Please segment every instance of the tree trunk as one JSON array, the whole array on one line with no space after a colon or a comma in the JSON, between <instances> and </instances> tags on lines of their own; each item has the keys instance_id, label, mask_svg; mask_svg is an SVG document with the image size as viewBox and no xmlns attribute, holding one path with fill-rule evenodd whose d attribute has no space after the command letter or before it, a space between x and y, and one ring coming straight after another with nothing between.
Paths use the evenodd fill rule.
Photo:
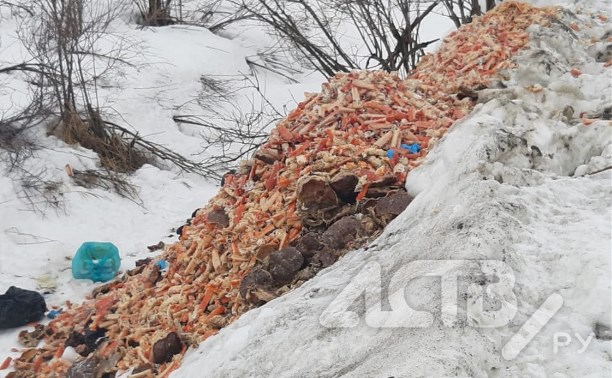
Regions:
<instances>
[{"instance_id":1,"label":"tree trunk","mask_svg":"<svg viewBox=\"0 0 612 378\"><path fill-rule=\"evenodd\" d=\"M161 8L161 0L149 0L149 12L148 12L150 17L153 16L154 18Z\"/></svg>"},{"instance_id":2,"label":"tree trunk","mask_svg":"<svg viewBox=\"0 0 612 378\"><path fill-rule=\"evenodd\" d=\"M482 14L479 2L478 0L472 0L471 3L470 22L472 18L473 19L474 16L478 16Z\"/></svg>"}]
</instances>

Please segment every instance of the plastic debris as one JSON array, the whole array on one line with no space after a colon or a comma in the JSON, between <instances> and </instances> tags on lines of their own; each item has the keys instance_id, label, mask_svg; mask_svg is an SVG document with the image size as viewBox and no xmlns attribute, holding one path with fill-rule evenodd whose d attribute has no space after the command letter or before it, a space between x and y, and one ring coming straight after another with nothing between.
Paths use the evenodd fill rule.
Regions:
<instances>
[{"instance_id":1,"label":"plastic debris","mask_svg":"<svg viewBox=\"0 0 612 378\"><path fill-rule=\"evenodd\" d=\"M72 261L72 273L74 278L81 279L89 279L95 282L105 282L114 278L120 266L121 262L118 249L114 244L107 242L84 242L77 251Z\"/></svg>"},{"instance_id":2,"label":"plastic debris","mask_svg":"<svg viewBox=\"0 0 612 378\"><path fill-rule=\"evenodd\" d=\"M4 295L0 295L0 329L12 328L22 326L34 321L38 321L44 317L44 314L47 310L45 300L39 292L22 289L11 285Z\"/></svg>"},{"instance_id":3,"label":"plastic debris","mask_svg":"<svg viewBox=\"0 0 612 378\"><path fill-rule=\"evenodd\" d=\"M156 262L155 265L159 267L160 270L165 270L168 266L168 262L165 260L163 259Z\"/></svg>"},{"instance_id":4,"label":"plastic debris","mask_svg":"<svg viewBox=\"0 0 612 378\"><path fill-rule=\"evenodd\" d=\"M405 150L410 154L416 154L420 153L421 149L421 148L420 144L416 143L413 143L409 144L401 144L400 147L401 149ZM393 148L389 150L388 150L386 154L387 158L392 158L394 155L397 149Z\"/></svg>"},{"instance_id":5,"label":"plastic debris","mask_svg":"<svg viewBox=\"0 0 612 378\"><path fill-rule=\"evenodd\" d=\"M50 319L55 319L59 314L63 312L63 309L61 308L57 309L53 309L51 310L47 313L47 317Z\"/></svg>"},{"instance_id":6,"label":"plastic debris","mask_svg":"<svg viewBox=\"0 0 612 378\"><path fill-rule=\"evenodd\" d=\"M166 247L163 257L169 262L168 273L162 276L156 263L147 264L136 274L108 284L107 291L80 305L68 309L50 324L51 330L44 338L50 348L34 352L41 362L35 377L54 377L69 370L64 361L54 357L62 343L71 330L98 330L120 354L112 368L148 372L150 368L139 368L145 361L158 362L153 368L155 376L166 376L180 365L187 343L175 354L160 349L156 357L151 347L181 326L180 338L196 344L217 333L252 307L265 303L295 287L313 274L309 265L295 273L300 258L294 254L283 255L279 264L271 254L286 247L308 244L310 249L301 254L305 262L317 259L322 267L334 263L342 252L329 244L337 242L339 248L352 246L362 235L373 236L380 230L380 220L392 219L412 199L401 192L409 171L420 165L429 150L457 120L468 114L475 104L470 97L460 100L456 95L460 86L478 90L484 87L504 69L512 67L512 56L527 44L529 35L526 30L533 23L546 24L555 14L554 9L537 9L525 4L505 2L447 37L437 53L423 57L414 73L406 80L385 72L360 72L340 73L323 84L321 93L311 93L272 130L270 137L249 160L242 162L236 173L225 175L222 190L181 229L180 241ZM30 355L18 359L23 363L17 371L31 373ZM400 147L416 143L422 148L418 155ZM390 148L404 152L388 159L385 155ZM298 243L304 231L315 239ZM352 229L358 219L363 229L351 235ZM293 282L280 288L277 280ZM265 269L276 270L273 275Z\"/></svg>"},{"instance_id":7,"label":"plastic debris","mask_svg":"<svg viewBox=\"0 0 612 378\"><path fill-rule=\"evenodd\" d=\"M49 293L53 293L56 291L57 287L56 277L55 277L50 274L45 274L40 276L36 279L37 285L37 290L39 290L46 294Z\"/></svg>"},{"instance_id":8,"label":"plastic debris","mask_svg":"<svg viewBox=\"0 0 612 378\"><path fill-rule=\"evenodd\" d=\"M415 154L419 153L421 150L421 148L419 144L417 143L413 143L415 144L404 144L400 145L400 149L401 148L408 150L410 153Z\"/></svg>"}]
</instances>

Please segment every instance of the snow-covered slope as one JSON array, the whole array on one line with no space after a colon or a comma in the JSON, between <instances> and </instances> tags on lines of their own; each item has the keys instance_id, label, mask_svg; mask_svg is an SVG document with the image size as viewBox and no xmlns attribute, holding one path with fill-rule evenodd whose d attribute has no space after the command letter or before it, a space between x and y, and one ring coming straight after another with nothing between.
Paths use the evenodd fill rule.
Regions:
<instances>
[{"instance_id":1,"label":"snow-covered slope","mask_svg":"<svg viewBox=\"0 0 612 378\"><path fill-rule=\"evenodd\" d=\"M612 352L609 336L612 292L610 288L611 170L600 171L612 164L612 128L609 120L598 120L586 127L577 116L583 113L599 113L612 103L611 72L589 54L590 37L602 38L610 24L591 18L592 13L608 11L596 2L581 2L568 8L581 13L577 18L567 12L562 22L549 28L532 27L532 46L517 59L518 68L505 83L507 88L488 92L479 107L450 131L429 154L425 163L409 175L407 189L417 198L368 249L354 251L298 289L248 313L187 355L182 367L171 377L336 377L422 377L426 376L503 377L610 377ZM350 287L372 290L382 285L382 292L392 293L406 285L405 296L412 308L433 314L433 323L426 327L377 327L367 316L363 298L345 304L358 315L359 321L351 327L330 326L344 308L331 306ZM423 260L494 260L513 273L514 283L491 287L490 276L505 277L499 269L480 279L469 268L458 268L467 278L458 285L458 315L453 323L441 311L442 303L448 304L449 297L441 298L441 281L425 275L448 276L457 272L440 262L414 262ZM486 318L479 311L466 311L466 303L476 301L478 290L467 285L477 281L492 295L497 293L489 310L510 316L510 320ZM398 270L416 280L400 279L387 290L390 279ZM577 68L583 73L575 78L569 70ZM566 27L574 21L580 32ZM415 319L400 311L400 319Z\"/></svg>"},{"instance_id":2,"label":"snow-covered slope","mask_svg":"<svg viewBox=\"0 0 612 378\"><path fill-rule=\"evenodd\" d=\"M581 112L595 113L611 103L610 69L593 60L596 50L606 46L604 34L612 29L609 23L591 17L592 12L610 15L605 1L567 1L566 9L583 14L576 20L568 13L566 23L577 22L579 32L557 24L552 32L534 28L533 50L523 53L518 70L507 83L509 89L487 94L489 100L457 126L437 145L421 168L411 173L406 189L418 197L368 250L356 250L297 290L251 312L188 354L183 366L172 377L259 377L378 376L382 377L455 376L543 377L610 376L611 342L588 336L596 329L601 338L610 327L610 182L610 170L585 176L611 165L610 124L603 120L584 127L578 118ZM72 148L53 138L46 138L42 129L38 138L43 145L29 168L46 168L46 178L61 180L65 211L46 210L45 218L32 211L20 197L20 188L8 177L0 177L0 289L13 285L35 290L37 278L50 273L58 283L58 292L45 296L49 305L62 305L66 298L78 303L95 285L71 278L68 259L84 240L110 240L119 246L124 259L123 270L131 268L135 259L151 255L144 246L155 243L211 197L217 184L191 175L145 166L131 178L140 188L141 206L100 189L89 193L71 184L62 168L68 163L78 169L94 168L98 159L88 150ZM102 90L103 106L111 107L142 134L189 155L199 150L201 141L194 130L178 128L171 120L175 109L198 94L200 74L235 75L248 70L243 59L257 52L262 32L233 32L232 39L217 36L201 28L176 26L157 29L142 29L118 21L117 30L143 43L154 65L126 70L118 86ZM494 260L504 262L515 273L515 287L501 290L496 303L512 313L513 298L517 299L516 315L508 325L495 328L476 327L490 321L465 310L471 291L459 298L459 313L454 324L443 323L440 316L440 282L432 278L418 278L405 291L413 308L432 312L433 324L425 328L374 328L365 323L363 299L350 308L359 314L360 323L352 328L324 327L321 316L332 302L351 281L370 288L386 287L391 276L402 267L413 267L416 260ZM556 293L563 298L563 306L515 359L505 346L546 299ZM305 90L314 90L320 86L320 77L300 77L300 84L288 84L281 78L261 75L266 92L279 108ZM0 21L0 61L20 62L22 52L14 34L16 26L6 11ZM19 78L10 78L0 90L0 111L9 110L13 102L24 103L26 86ZM15 345L18 330L0 331L0 362ZM415 276L433 272L435 262L412 271ZM524 88L536 83L545 89L536 94ZM568 71L577 67L583 74L574 78ZM576 335L589 342L584 352ZM536 5L549 5L551 1L537 1ZM604 41L592 44L591 37Z\"/></svg>"}]
</instances>

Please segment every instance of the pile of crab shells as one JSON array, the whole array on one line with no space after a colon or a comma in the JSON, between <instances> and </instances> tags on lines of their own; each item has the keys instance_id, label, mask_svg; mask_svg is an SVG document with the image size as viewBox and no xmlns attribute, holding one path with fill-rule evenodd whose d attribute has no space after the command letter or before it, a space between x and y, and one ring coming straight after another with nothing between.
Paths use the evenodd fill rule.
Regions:
<instances>
[{"instance_id":1,"label":"pile of crab shells","mask_svg":"<svg viewBox=\"0 0 612 378\"><path fill-rule=\"evenodd\" d=\"M307 93L304 100L273 129L269 138L249 160L242 162L236 172L226 175L220 192L194 214L188 225L183 226L179 242L168 246L160 257L143 261L120 278L95 290L90 299L79 305L65 304L66 310L35 335L23 335L27 341L35 336L43 341L43 346L24 345L21 356L14 361L10 378L106 376L128 372L134 377L166 377L179 366L185 351L212 336L253 307L259 306L298 286L351 250L364 245L377 236L413 200L404 189L405 179L455 122L471 111L481 89L503 76L503 70L512 67L511 57L528 43L527 27L535 23L546 25L554 15L554 11L508 1L450 35L436 54L425 56L409 78L404 80L394 73L358 71L338 74L322 85L321 93Z\"/></svg>"}]
</instances>

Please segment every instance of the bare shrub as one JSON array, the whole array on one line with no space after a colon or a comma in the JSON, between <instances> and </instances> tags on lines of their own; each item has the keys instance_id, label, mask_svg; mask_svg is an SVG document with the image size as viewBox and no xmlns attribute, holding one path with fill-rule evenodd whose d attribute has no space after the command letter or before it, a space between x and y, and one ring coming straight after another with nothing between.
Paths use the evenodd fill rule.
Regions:
<instances>
[{"instance_id":1,"label":"bare shrub","mask_svg":"<svg viewBox=\"0 0 612 378\"><path fill-rule=\"evenodd\" d=\"M128 177L108 169L94 170L78 170L66 165L66 171L69 177L71 177L75 184L88 189L98 188L103 190L112 191L118 194L122 197L140 203L139 199L138 188L129 182Z\"/></svg>"},{"instance_id":2,"label":"bare shrub","mask_svg":"<svg viewBox=\"0 0 612 378\"><path fill-rule=\"evenodd\" d=\"M205 169L210 177L220 178L231 168L237 166L239 161L251 156L257 149L269 137L269 130L273 124L284 116L266 97L262 89L255 73L241 77L227 78L202 77L202 91L194 101L203 112L198 114L188 113L181 108L173 118L178 125L187 125L201 129L199 134L203 141L203 148L200 154L204 157L200 164L201 169ZM217 105L223 100L227 107L221 108ZM236 88L240 82L244 87Z\"/></svg>"},{"instance_id":3,"label":"bare shrub","mask_svg":"<svg viewBox=\"0 0 612 378\"><path fill-rule=\"evenodd\" d=\"M20 9L13 15L21 19L18 35L32 58L26 62L0 67L0 74L20 75L30 86L31 104L23 109L11 109L11 113L0 114L0 159L6 166L7 174L15 183L20 197L33 209L42 213L49 208L60 209L62 202L62 187L57 180L48 178L44 169L39 172L30 168L29 158L36 154L38 129L41 125L47 126L48 135L54 135L70 144L78 144L97 153L100 159L101 169L77 173L76 183L94 182L99 188L116 191L119 195L135 200L138 192L129 182L129 177L120 173L131 173L146 163L169 161L181 169L203 175L207 172L194 162L158 144L147 141L137 133L105 119L99 109L97 97L98 82L101 78L112 79L121 65L131 65L130 60L139 52L129 39L113 32L112 24L125 10L130 0L32 0L25 11Z\"/></svg>"},{"instance_id":4,"label":"bare shrub","mask_svg":"<svg viewBox=\"0 0 612 378\"><path fill-rule=\"evenodd\" d=\"M23 165L26 160L32 156L38 147L31 132L33 128L38 126L41 122L39 115L44 114L39 101L34 100L25 108L15 114L9 115L0 115L0 150L4 150L4 154L0 155L0 160L6 163L8 173Z\"/></svg>"},{"instance_id":5,"label":"bare shrub","mask_svg":"<svg viewBox=\"0 0 612 378\"><path fill-rule=\"evenodd\" d=\"M97 153L100 159L100 163L102 167L118 172L125 173L132 173L143 165L152 162L153 157L138 149L127 139L114 131L114 129L108 127L96 111L91 111L88 118L83 118L77 113L73 111L67 114L63 119L49 130L49 134L54 135L69 144L78 144Z\"/></svg>"},{"instance_id":6,"label":"bare shrub","mask_svg":"<svg viewBox=\"0 0 612 378\"><path fill-rule=\"evenodd\" d=\"M425 47L435 41L420 41L418 37L419 28L423 20L440 4L440 0L394 0L390 1L378 0L339 0L328 2L321 2L309 0L244 0L238 4L248 10L253 17L269 27L279 38L287 43L289 48L297 52L303 60L328 78L340 71L344 72L359 68L375 68L390 71L408 71L414 67ZM341 26L350 28L358 37L358 41L349 45L342 40Z\"/></svg>"},{"instance_id":7,"label":"bare shrub","mask_svg":"<svg viewBox=\"0 0 612 378\"><path fill-rule=\"evenodd\" d=\"M19 180L20 188L18 192L18 197L27 203L32 210L44 215L49 208L57 211L65 209L65 202L63 198L62 182L58 180L47 178L47 172L44 168L37 171L32 171L22 167L18 167Z\"/></svg>"},{"instance_id":8,"label":"bare shrub","mask_svg":"<svg viewBox=\"0 0 612 378\"><path fill-rule=\"evenodd\" d=\"M182 169L204 175L198 164L157 144L146 141L136 133L103 118L97 100L97 82L103 77L110 77L122 65L133 65L128 61L138 53L137 47L131 40L112 32L112 24L127 8L130 2L121 0L33 0L32 8L40 17L28 20L20 32L22 40L34 58L33 64L36 70L27 71L33 76L30 80L45 99L50 99L52 109L58 109L58 121L49 126L49 132L70 144L77 143L98 153L102 166L118 172L131 173L146 163L153 163L155 159L168 160ZM103 51L100 47L101 42L113 46Z\"/></svg>"},{"instance_id":9,"label":"bare shrub","mask_svg":"<svg viewBox=\"0 0 612 378\"><path fill-rule=\"evenodd\" d=\"M194 21L210 30L211 32L216 33L237 22L251 19L252 17L247 8L243 6L234 6L232 3L225 0L212 0L201 2L194 14L199 15Z\"/></svg>"},{"instance_id":10,"label":"bare shrub","mask_svg":"<svg viewBox=\"0 0 612 378\"><path fill-rule=\"evenodd\" d=\"M107 128L102 119L97 104L97 81L102 77L110 75L119 64L130 64L127 60L133 53L128 51L131 46L129 41L110 32L111 23L126 9L127 2L96 1L90 0L34 0L31 7L38 17L26 18L20 31L20 37L32 56L36 70L28 70L34 89L42 92L42 97L51 101L50 108L58 110L58 122L50 127L50 132L70 144L78 143L98 153L103 166L123 172L132 172L147 161L143 154L136 151L124 140ZM99 47L102 41L113 42L113 47L105 51Z\"/></svg>"},{"instance_id":11,"label":"bare shrub","mask_svg":"<svg viewBox=\"0 0 612 378\"><path fill-rule=\"evenodd\" d=\"M278 37L279 42L296 55L301 62L315 69L328 78L339 72L345 72L355 69L381 69L387 71L398 71L405 75L413 69L424 52L425 48L438 40L421 40L420 27L430 15L435 13L447 15L458 27L462 24L471 22L472 18L483 13L478 0L333 0L325 2L314 0L229 0L235 4L236 9L246 9L246 16L258 20L269 28L270 32ZM495 4L495 0L487 0L485 9L490 10Z\"/></svg>"},{"instance_id":12,"label":"bare shrub","mask_svg":"<svg viewBox=\"0 0 612 378\"><path fill-rule=\"evenodd\" d=\"M171 16L171 8L172 0L132 0L138 10L139 14L138 20L139 24L146 26L165 26L173 24L176 22L175 18Z\"/></svg>"},{"instance_id":13,"label":"bare shrub","mask_svg":"<svg viewBox=\"0 0 612 378\"><path fill-rule=\"evenodd\" d=\"M470 23L475 16L483 15L484 11L489 11L496 6L496 0L486 0L485 9L483 10L478 0L442 0L447 12L448 17L452 20L456 27L458 28L463 24Z\"/></svg>"}]
</instances>

